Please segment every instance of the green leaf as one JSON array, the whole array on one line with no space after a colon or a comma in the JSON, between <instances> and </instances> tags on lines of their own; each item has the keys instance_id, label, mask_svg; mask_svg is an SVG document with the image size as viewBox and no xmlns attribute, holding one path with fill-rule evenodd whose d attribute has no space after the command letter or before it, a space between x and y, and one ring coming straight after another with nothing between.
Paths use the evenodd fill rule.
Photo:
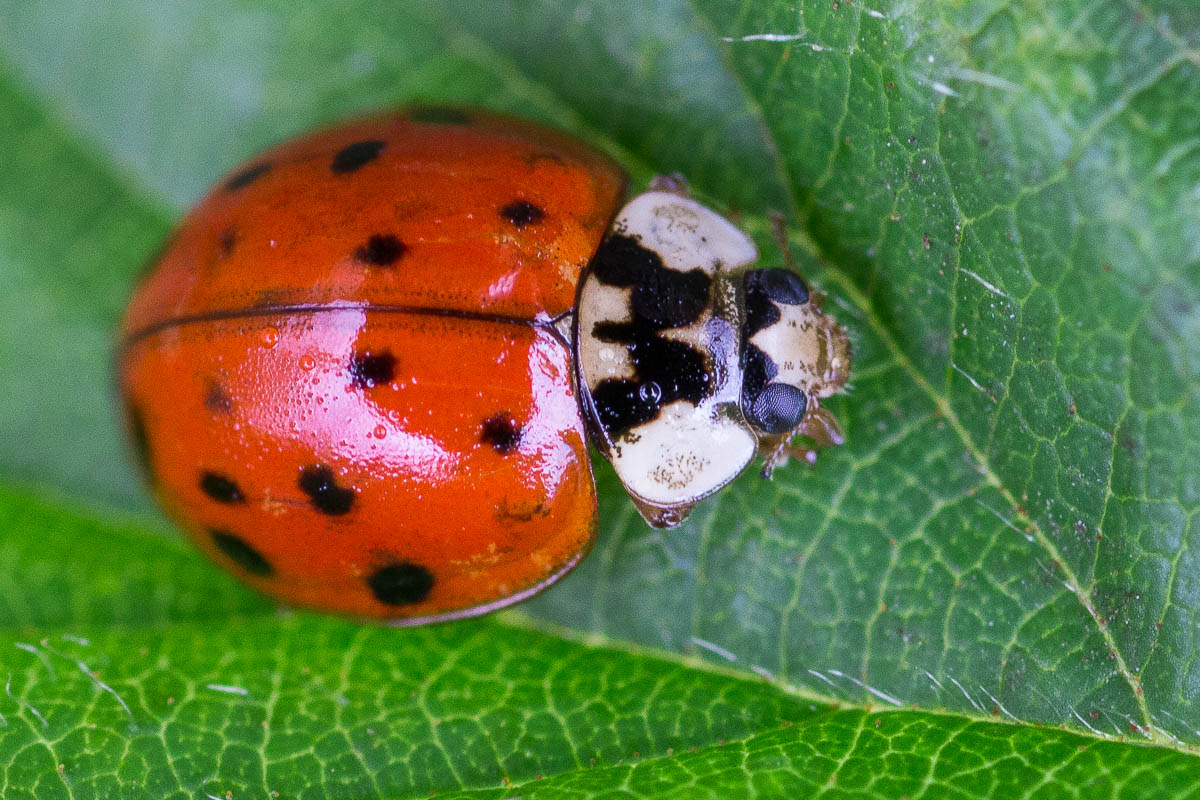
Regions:
<instances>
[{"instance_id":1,"label":"green leaf","mask_svg":"<svg viewBox=\"0 0 1200 800\"><path fill-rule=\"evenodd\" d=\"M839 708L756 677L686 659L665 657L597 637L584 644L560 631L538 631L520 617L411 629L394 629L278 611L175 545L92 515L72 515L26 493L0 492L4 567L15 583L0 609L0 652L6 652L6 696L0 707L0 791L8 797L427 797L555 797L624 796L732 797L750 793L791 798L823 788L872 797L984 795L1035 787L1030 796L1054 796L1083 785L1102 794L1152 798L1195 789L1195 758L1175 751L942 713Z\"/></svg>"},{"instance_id":2,"label":"green leaf","mask_svg":"<svg viewBox=\"0 0 1200 800\"><path fill-rule=\"evenodd\" d=\"M1200 591L1200 380L1200 17L1187 2L800 3L661 0L571 4L553 2L309 3L216 0L206 4L0 0L0 278L0 476L39 490L0 493L5 576L0 596L12 677L0 732L7 796L225 796L414 796L463 790L472 796L827 794L1161 796L1196 785L1200 729L1195 608ZM678 171L759 238L765 264L782 262L768 232L768 211L789 215L794 258L856 340L852 391L832 404L849 440L814 467L787 465L769 483L749 474L672 532L648 531L600 465L601 527L596 553L555 589L500 620L397 632L272 610L163 536L126 464L110 389L111 334L133 277L183 209L219 174L267 143L349 114L414 100L478 103L554 123L610 151L642 185L652 174Z\"/></svg>"}]
</instances>

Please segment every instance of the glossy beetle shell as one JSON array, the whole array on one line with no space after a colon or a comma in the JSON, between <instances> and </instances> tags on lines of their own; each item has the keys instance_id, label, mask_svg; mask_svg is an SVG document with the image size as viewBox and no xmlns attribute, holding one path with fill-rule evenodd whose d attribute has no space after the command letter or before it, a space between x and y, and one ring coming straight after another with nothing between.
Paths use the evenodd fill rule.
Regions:
<instances>
[{"instance_id":1,"label":"glossy beetle shell","mask_svg":"<svg viewBox=\"0 0 1200 800\"><path fill-rule=\"evenodd\" d=\"M553 324L573 303L579 278L622 200L624 174L601 154L540 127L473 112L434 109L382 116L334 128L270 149L230 175L186 218L135 292L122 326L118 374L135 441L158 499L200 547L252 585L287 602L353 614L417 623L480 613L528 596L565 573L588 551L595 527L595 496L573 381L570 347Z\"/></svg>"}]
</instances>

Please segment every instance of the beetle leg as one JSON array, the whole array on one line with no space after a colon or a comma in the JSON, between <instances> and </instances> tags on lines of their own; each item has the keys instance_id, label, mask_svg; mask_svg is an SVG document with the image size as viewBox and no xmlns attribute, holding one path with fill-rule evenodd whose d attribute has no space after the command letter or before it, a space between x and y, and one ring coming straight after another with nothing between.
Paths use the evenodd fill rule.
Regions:
<instances>
[{"instance_id":1,"label":"beetle leg","mask_svg":"<svg viewBox=\"0 0 1200 800\"><path fill-rule=\"evenodd\" d=\"M818 452L822 448L842 445L845 440L839 424L831 413L826 409L817 407L811 409L804 417L794 433L805 437L815 443L815 447L788 444L785 449L788 455L801 459L812 465L816 464Z\"/></svg>"},{"instance_id":2,"label":"beetle leg","mask_svg":"<svg viewBox=\"0 0 1200 800\"><path fill-rule=\"evenodd\" d=\"M775 468L786 464L788 457L788 434L762 443L760 453L764 463L760 474L763 479L770 479Z\"/></svg>"},{"instance_id":3,"label":"beetle leg","mask_svg":"<svg viewBox=\"0 0 1200 800\"><path fill-rule=\"evenodd\" d=\"M780 252L785 266L789 271L795 272L795 265L792 257L787 229L787 221L783 214L777 211L772 211L769 215L773 236Z\"/></svg>"},{"instance_id":4,"label":"beetle leg","mask_svg":"<svg viewBox=\"0 0 1200 800\"><path fill-rule=\"evenodd\" d=\"M809 412L805 414L796 432L809 438L822 447L829 447L841 445L845 440L844 435L835 417L826 409L819 407L810 407ZM815 406L815 402L811 405Z\"/></svg>"},{"instance_id":5,"label":"beetle leg","mask_svg":"<svg viewBox=\"0 0 1200 800\"><path fill-rule=\"evenodd\" d=\"M845 440L839 424L834 416L827 410L816 406L815 401L810 401L810 407L799 425L791 432L778 438L772 437L761 442L760 451L764 464L761 473L763 478L770 478L774 469L787 463L789 457L798 459L815 466L820 449L841 445ZM816 446L791 443L793 436L804 436Z\"/></svg>"}]
</instances>

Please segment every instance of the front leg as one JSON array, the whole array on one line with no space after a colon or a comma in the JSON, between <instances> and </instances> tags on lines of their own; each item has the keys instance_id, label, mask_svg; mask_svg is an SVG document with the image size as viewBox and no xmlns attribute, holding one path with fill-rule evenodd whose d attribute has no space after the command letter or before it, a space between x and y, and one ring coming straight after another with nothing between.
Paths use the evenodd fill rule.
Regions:
<instances>
[{"instance_id":1,"label":"front leg","mask_svg":"<svg viewBox=\"0 0 1200 800\"><path fill-rule=\"evenodd\" d=\"M787 463L789 457L797 458L811 465L816 465L818 452L822 448L842 445L845 440L843 433L835 417L826 409L819 407L815 399L810 399L808 410L795 429L786 434L763 441L759 451L765 459L761 477L770 478L774 469ZM790 442L796 436L803 436L816 446L807 446Z\"/></svg>"}]
</instances>

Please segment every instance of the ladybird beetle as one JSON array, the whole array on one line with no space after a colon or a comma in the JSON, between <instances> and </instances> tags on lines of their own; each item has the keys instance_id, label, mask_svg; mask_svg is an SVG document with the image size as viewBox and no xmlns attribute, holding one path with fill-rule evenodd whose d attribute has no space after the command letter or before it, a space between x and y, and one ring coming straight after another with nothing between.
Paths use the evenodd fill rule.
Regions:
<instances>
[{"instance_id":1,"label":"ladybird beetle","mask_svg":"<svg viewBox=\"0 0 1200 800\"><path fill-rule=\"evenodd\" d=\"M826 446L842 441L837 424L819 402L842 388L850 368L849 340L794 271L754 268L756 246L737 227L691 199L680 180L662 179L624 205L625 174L610 159L578 141L540 126L477 111L426 107L355 121L273 147L227 176L181 223L136 289L121 326L118 371L132 441L156 498L199 547L245 581L287 603L408 624L474 616L529 597L566 574L588 553L596 526L596 496L587 449L589 441L609 460L644 518L657 528L678 525L696 502L732 481L759 452L769 468L790 453L811 458L812 451L788 444L798 433Z\"/></svg>"}]
</instances>

